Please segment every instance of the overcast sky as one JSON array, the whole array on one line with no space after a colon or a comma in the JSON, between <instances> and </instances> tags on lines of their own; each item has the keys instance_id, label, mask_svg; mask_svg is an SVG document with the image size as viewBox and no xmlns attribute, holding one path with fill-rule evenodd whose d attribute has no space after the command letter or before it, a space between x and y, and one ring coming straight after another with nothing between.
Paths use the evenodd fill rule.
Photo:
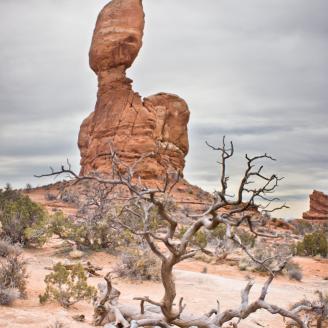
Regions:
<instances>
[{"instance_id":1,"label":"overcast sky","mask_svg":"<svg viewBox=\"0 0 328 328\"><path fill-rule=\"evenodd\" d=\"M280 215L287 217L298 217L308 206L308 195L314 188L328 193L328 0L322 0L174 0L144 0L146 19L144 45L134 65L127 74L134 80L134 89L144 97L161 91L176 93L188 102L191 113L189 128L190 151L184 176L191 182L209 190L215 189L217 178L216 155L205 146L205 140L217 145L223 135L234 141L237 153L230 170L233 188L243 163L243 154L247 152L252 155L268 152L279 160L266 170L286 177L278 194L293 207ZM33 178L33 174L47 171L49 165L56 166L69 157L77 171L79 167L79 152L76 144L79 127L83 119L93 110L96 99L96 78L88 66L88 51L97 14L108 1L76 0L0 0L0 186L10 181L14 186L24 186L27 182L35 185L47 182Z\"/></svg>"}]
</instances>

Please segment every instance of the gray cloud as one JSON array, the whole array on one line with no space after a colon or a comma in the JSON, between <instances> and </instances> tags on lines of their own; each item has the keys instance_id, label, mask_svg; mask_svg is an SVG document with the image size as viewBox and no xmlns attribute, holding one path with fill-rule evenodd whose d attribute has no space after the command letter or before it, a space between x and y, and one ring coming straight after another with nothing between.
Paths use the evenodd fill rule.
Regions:
<instances>
[{"instance_id":1,"label":"gray cloud","mask_svg":"<svg viewBox=\"0 0 328 328\"><path fill-rule=\"evenodd\" d=\"M308 206L307 197L313 188L328 192L328 154L326 150L328 142L328 94L326 90L328 82L327 42L328 24L326 17L328 6L327 0L274 0L245 2L241 0L179 0L144 0L146 19L144 46L128 75L134 79L134 88L145 96L161 91L173 92L185 98L191 110L190 133L190 147L185 174L190 181L210 190L215 188L217 171L215 154L204 145L205 139L216 145L224 134L236 143L236 160L231 163L230 171L232 187L237 183L242 167L244 153L256 154L268 152L280 161L268 165L268 172L272 170L286 177L279 195L290 202L292 209L281 214L288 217L300 215ZM76 142L80 123L94 107L96 95L96 80L88 65L88 50L97 14L106 1L69 0L65 1L43 0L2 0L0 4L0 72L0 184L11 181L18 186L28 182L43 183L32 178L33 174L46 170L49 165L59 164L69 157L77 170L79 158Z\"/></svg>"}]
</instances>

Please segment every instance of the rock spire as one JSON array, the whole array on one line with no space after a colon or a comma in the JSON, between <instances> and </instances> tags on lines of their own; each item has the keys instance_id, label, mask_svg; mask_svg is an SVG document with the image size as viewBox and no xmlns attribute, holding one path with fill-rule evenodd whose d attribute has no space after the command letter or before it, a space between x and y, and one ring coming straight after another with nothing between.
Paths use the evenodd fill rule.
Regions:
<instances>
[{"instance_id":1,"label":"rock spire","mask_svg":"<svg viewBox=\"0 0 328 328\"><path fill-rule=\"evenodd\" d=\"M188 142L187 125L189 118L188 106L184 100L173 94L161 93L142 99L139 94L133 91L130 79L126 77L126 70L132 65L140 50L142 43L144 24L144 14L141 0L113 0L103 8L99 15L94 32L89 55L91 68L97 74L98 80L97 102L94 110L83 122L81 126L78 140L81 156L81 174L86 175L94 171L102 173L111 173L110 161L103 155L109 152L111 144L123 161L128 164L132 163L146 153L153 152L157 154L152 158L147 158L137 165L137 174L144 179L160 179L167 170L178 170L182 172L185 164L184 158L188 152Z\"/></svg>"}]
</instances>

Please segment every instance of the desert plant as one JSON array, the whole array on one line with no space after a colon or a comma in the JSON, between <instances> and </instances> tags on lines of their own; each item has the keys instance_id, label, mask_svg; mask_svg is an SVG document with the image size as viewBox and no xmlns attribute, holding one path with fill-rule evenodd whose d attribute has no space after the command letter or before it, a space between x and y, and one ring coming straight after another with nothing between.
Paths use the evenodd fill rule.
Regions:
<instances>
[{"instance_id":1,"label":"desert plant","mask_svg":"<svg viewBox=\"0 0 328 328\"><path fill-rule=\"evenodd\" d=\"M13 245L11 241L8 237L4 237L6 238L0 238L0 257L6 257L10 255L16 254L20 252L19 248L17 245Z\"/></svg>"},{"instance_id":2,"label":"desert plant","mask_svg":"<svg viewBox=\"0 0 328 328\"><path fill-rule=\"evenodd\" d=\"M285 269L290 280L294 280L301 281L303 277L302 270L299 264L291 260L286 264Z\"/></svg>"},{"instance_id":3,"label":"desert plant","mask_svg":"<svg viewBox=\"0 0 328 328\"><path fill-rule=\"evenodd\" d=\"M26 296L26 279L27 277L26 272L25 261L21 257L21 251L17 246L11 245L11 249L8 245L6 240L6 249L7 253L5 257L0 260L0 303L3 305L9 305L17 298Z\"/></svg>"},{"instance_id":4,"label":"desert plant","mask_svg":"<svg viewBox=\"0 0 328 328\"><path fill-rule=\"evenodd\" d=\"M58 301L60 305L66 308L82 300L91 300L96 294L96 290L94 287L87 285L87 277L84 270L83 266L79 263L72 266L68 269L61 263L57 263L53 268L53 272L49 274L45 277L46 289L44 294L39 295L40 303L43 304L49 300L53 300Z\"/></svg>"},{"instance_id":5,"label":"desert plant","mask_svg":"<svg viewBox=\"0 0 328 328\"><path fill-rule=\"evenodd\" d=\"M62 211L56 211L50 218L49 223L49 227L51 231L51 233L58 235L60 238L65 239L69 238L71 236L73 227L73 222L67 216L66 217Z\"/></svg>"},{"instance_id":6,"label":"desert plant","mask_svg":"<svg viewBox=\"0 0 328 328\"><path fill-rule=\"evenodd\" d=\"M18 290L14 288L12 288L4 289L0 288L0 305L4 305L8 306L12 305L13 302L20 297L20 294Z\"/></svg>"},{"instance_id":7,"label":"desert plant","mask_svg":"<svg viewBox=\"0 0 328 328\"><path fill-rule=\"evenodd\" d=\"M156 256L149 250L139 249L130 249L121 255L120 264L119 263L115 270L120 276L135 280L145 280L160 281L160 262Z\"/></svg>"},{"instance_id":8,"label":"desert plant","mask_svg":"<svg viewBox=\"0 0 328 328\"><path fill-rule=\"evenodd\" d=\"M49 201L54 201L58 198L57 197L56 195L49 192L46 194L46 199Z\"/></svg>"},{"instance_id":9,"label":"desert plant","mask_svg":"<svg viewBox=\"0 0 328 328\"><path fill-rule=\"evenodd\" d=\"M47 328L65 328L66 326L65 324L57 320L52 324L48 325Z\"/></svg>"},{"instance_id":10,"label":"desert plant","mask_svg":"<svg viewBox=\"0 0 328 328\"><path fill-rule=\"evenodd\" d=\"M195 247L200 248L198 249L203 249L207 246L208 240L206 232L202 230L198 230L193 237L190 243ZM188 227L182 226L179 231L178 237L181 238L186 232Z\"/></svg>"},{"instance_id":11,"label":"desert plant","mask_svg":"<svg viewBox=\"0 0 328 328\"><path fill-rule=\"evenodd\" d=\"M32 189L32 185L29 183L27 183L25 187L25 190L28 194Z\"/></svg>"},{"instance_id":12,"label":"desert plant","mask_svg":"<svg viewBox=\"0 0 328 328\"><path fill-rule=\"evenodd\" d=\"M226 225L224 224L218 224L216 228L210 231L210 236L214 238L218 238L219 240L223 240L225 238L226 234Z\"/></svg>"},{"instance_id":13,"label":"desert plant","mask_svg":"<svg viewBox=\"0 0 328 328\"><path fill-rule=\"evenodd\" d=\"M13 190L12 186L8 181L5 185L5 191L12 191Z\"/></svg>"},{"instance_id":14,"label":"desert plant","mask_svg":"<svg viewBox=\"0 0 328 328\"><path fill-rule=\"evenodd\" d=\"M15 243L19 243L24 246L39 246L43 244L48 237L47 224L47 220L48 218L45 210L39 205L33 202L27 197L14 190L9 189L4 191L0 191L0 221L2 226L1 233L1 237L6 237L11 239Z\"/></svg>"},{"instance_id":15,"label":"desert plant","mask_svg":"<svg viewBox=\"0 0 328 328\"><path fill-rule=\"evenodd\" d=\"M65 216L60 210L50 217L50 231L63 239L73 241L79 249L87 249L98 250L103 249L113 253L117 253L120 247L127 247L136 241L135 236L128 230L113 224L113 216L109 213L105 213L101 216L97 214L97 216L90 215L83 218L75 219ZM118 236L118 231L119 233L119 239ZM124 218L122 220L124 223Z\"/></svg>"},{"instance_id":16,"label":"desert plant","mask_svg":"<svg viewBox=\"0 0 328 328\"><path fill-rule=\"evenodd\" d=\"M297 255L306 256L314 256L319 255L323 257L327 257L328 253L328 242L327 237L325 233L321 231L316 231L310 234L306 234L303 239L303 241L297 243L296 248L296 253Z\"/></svg>"},{"instance_id":17,"label":"desert plant","mask_svg":"<svg viewBox=\"0 0 328 328\"><path fill-rule=\"evenodd\" d=\"M62 192L59 197L61 198L59 199L66 203L78 204L78 199L79 199L78 195L75 194L66 190Z\"/></svg>"},{"instance_id":18,"label":"desert plant","mask_svg":"<svg viewBox=\"0 0 328 328\"><path fill-rule=\"evenodd\" d=\"M255 272L264 273L269 270L273 270L277 267L281 260L289 256L283 248L283 250L266 245L263 243L259 243L252 249L252 257L248 256L247 254L239 260L239 269L242 271L251 271Z\"/></svg>"},{"instance_id":19,"label":"desert plant","mask_svg":"<svg viewBox=\"0 0 328 328\"><path fill-rule=\"evenodd\" d=\"M242 243L246 246L252 248L254 247L256 240L256 236L253 234L244 229L238 229L237 233Z\"/></svg>"},{"instance_id":20,"label":"desert plant","mask_svg":"<svg viewBox=\"0 0 328 328\"><path fill-rule=\"evenodd\" d=\"M292 225L294 229L296 234L303 235L307 234L308 233L312 233L314 229L313 225L308 221L303 219L292 220L291 225Z\"/></svg>"}]
</instances>

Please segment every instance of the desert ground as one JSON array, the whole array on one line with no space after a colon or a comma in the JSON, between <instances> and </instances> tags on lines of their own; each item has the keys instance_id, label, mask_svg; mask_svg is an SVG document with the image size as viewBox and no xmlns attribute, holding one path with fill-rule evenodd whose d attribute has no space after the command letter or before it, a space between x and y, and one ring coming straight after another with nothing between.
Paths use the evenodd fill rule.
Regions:
<instances>
[{"instance_id":1,"label":"desert ground","mask_svg":"<svg viewBox=\"0 0 328 328\"><path fill-rule=\"evenodd\" d=\"M45 276L50 272L46 268L59 261L64 262L67 257L59 255L63 241L57 238L52 238L42 249L24 250L24 257L27 261L28 283L28 298L24 300L19 300L11 307L0 307L0 328L50 327L57 321L67 325L65 327L92 327L92 319L93 309L92 305L86 302L79 302L67 311L55 303L40 305L38 295L44 291L45 285L43 281ZM202 313L214 307L219 298L222 308L237 307L240 303L240 291L245 286L247 277L251 276L257 281L250 297L258 295L265 278L258 274L239 271L238 267L227 264L209 264L194 260L187 260L179 265L175 271L175 275L179 297L183 296L187 304L188 311L195 313ZM285 277L278 277L271 286L268 298L270 302L284 306L288 305L306 297L311 299L315 290L328 290L328 260L296 257L295 261L300 264L303 270L303 282L290 281ZM148 282L134 282L123 279L114 280L115 287L121 291L121 301L128 303L133 303L133 297L150 295L156 299L160 299L162 294L162 288L160 283ZM280 315L274 316L260 310L239 325L244 328L259 327L285 327ZM103 268L100 274L104 275L113 269L118 259L104 252L95 252L86 255L83 260L88 261ZM75 321L72 316L83 313L87 319L84 323ZM102 277L89 277L89 283L95 286L102 281ZM202 273L205 266L208 273Z\"/></svg>"},{"instance_id":2,"label":"desert ground","mask_svg":"<svg viewBox=\"0 0 328 328\"><path fill-rule=\"evenodd\" d=\"M0 307L0 328L7 328L38 327L42 328L53 327L57 321L68 327L92 327L93 305L83 300L66 310L54 302L40 305L38 296L44 292L45 287L44 278L50 272L48 268L59 262L65 263L69 260L64 241L57 237L52 237L42 248L32 249L24 249L23 256L26 261L28 278L26 299L16 301L12 307ZM195 314L203 314L216 306L216 300L220 300L222 310L240 306L240 293L250 278L255 279L255 285L251 293L251 299L258 296L266 277L258 273L238 270L238 258L242 255L241 251L230 255L224 261L207 263L199 260L190 259L178 264L174 272L177 286L178 297L184 297L188 312ZM286 308L290 305L304 298L313 299L315 290L328 291L328 259L303 257L295 257L294 261L301 266L303 273L303 278L301 282L290 280L285 276L278 276L271 285L268 295L268 301ZM141 282L118 278L114 280L114 287L121 291L120 302L127 304L135 304L134 297L151 295L153 299L161 299L163 292L161 284L156 282ZM72 204L58 200L49 201L46 196L50 193L58 194L58 185L45 188L35 188L27 194L34 201L42 205L50 212L61 210L67 215L74 215L77 209ZM89 261L94 265L103 268L99 272L102 277L88 277L88 283L95 286L99 283L104 281L103 277L115 268L120 258L102 251L100 252L86 252L80 261L84 262ZM260 327L285 327L283 320L279 315L272 315L262 310L253 314L246 320L241 322L239 326L243 328ZM85 315L85 322L78 322L72 317L81 314Z\"/></svg>"}]
</instances>

